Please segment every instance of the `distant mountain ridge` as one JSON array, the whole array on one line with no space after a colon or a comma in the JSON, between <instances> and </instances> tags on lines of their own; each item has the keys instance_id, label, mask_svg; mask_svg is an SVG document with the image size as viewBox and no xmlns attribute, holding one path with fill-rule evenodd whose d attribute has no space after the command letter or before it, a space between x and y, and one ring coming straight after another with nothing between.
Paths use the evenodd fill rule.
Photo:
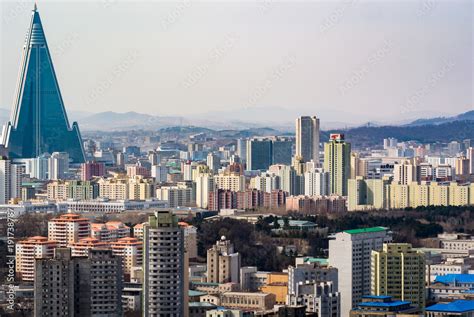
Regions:
<instances>
[{"instance_id":1,"label":"distant mountain ridge","mask_svg":"<svg viewBox=\"0 0 474 317\"><path fill-rule=\"evenodd\" d=\"M432 125L436 125L457 121L463 121L467 120L474 121L474 110L472 110L455 116L449 117L440 117L428 119L418 119L406 125L408 126Z\"/></svg>"}]
</instances>

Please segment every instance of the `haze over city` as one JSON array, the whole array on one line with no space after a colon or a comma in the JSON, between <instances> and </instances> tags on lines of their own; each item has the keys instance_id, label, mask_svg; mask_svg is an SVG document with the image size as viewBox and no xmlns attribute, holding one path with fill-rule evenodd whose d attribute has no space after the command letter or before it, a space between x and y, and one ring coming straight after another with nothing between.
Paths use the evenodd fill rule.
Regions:
<instances>
[{"instance_id":1,"label":"haze over city","mask_svg":"<svg viewBox=\"0 0 474 317\"><path fill-rule=\"evenodd\" d=\"M474 317L474 198L473 1L232 1L46 1L1 2L0 191L0 316L25 317Z\"/></svg>"},{"instance_id":2,"label":"haze over city","mask_svg":"<svg viewBox=\"0 0 474 317\"><path fill-rule=\"evenodd\" d=\"M66 105L70 111L100 112L105 111L126 112L130 111L167 116L172 115L217 120L221 115L244 119L267 112L266 121L293 122L285 115L289 109L296 115L316 113L326 122L363 123L370 121L397 123L406 120L456 114L473 109L473 1L306 1L296 2L264 1L210 2L200 1L138 2L119 1L73 2L39 1L51 52ZM1 46L0 107L11 110L26 27L33 2L4 1L0 5L2 20L0 25Z\"/></svg>"}]
</instances>

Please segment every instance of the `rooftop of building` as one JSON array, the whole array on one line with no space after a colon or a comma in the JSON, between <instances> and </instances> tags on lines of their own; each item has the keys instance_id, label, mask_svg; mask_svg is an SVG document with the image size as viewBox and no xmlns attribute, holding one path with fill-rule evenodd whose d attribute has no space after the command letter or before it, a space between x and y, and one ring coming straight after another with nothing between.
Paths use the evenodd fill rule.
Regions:
<instances>
[{"instance_id":1,"label":"rooftop of building","mask_svg":"<svg viewBox=\"0 0 474 317\"><path fill-rule=\"evenodd\" d=\"M432 306L426 308L427 313L428 312L442 312L455 313L474 312L474 300L458 300L448 303L439 303Z\"/></svg>"},{"instance_id":2,"label":"rooftop of building","mask_svg":"<svg viewBox=\"0 0 474 317\"><path fill-rule=\"evenodd\" d=\"M349 234L361 234L366 233L379 232L386 231L389 229L385 227L378 226L378 227L365 228L357 229L353 229L342 231Z\"/></svg>"},{"instance_id":3,"label":"rooftop of building","mask_svg":"<svg viewBox=\"0 0 474 317\"><path fill-rule=\"evenodd\" d=\"M206 294L208 293L194 290L189 290L188 292L188 296L191 297L201 296L208 295Z\"/></svg>"},{"instance_id":4,"label":"rooftop of building","mask_svg":"<svg viewBox=\"0 0 474 317\"><path fill-rule=\"evenodd\" d=\"M217 307L216 305L206 302L189 302L189 307L207 307L212 308Z\"/></svg>"},{"instance_id":5,"label":"rooftop of building","mask_svg":"<svg viewBox=\"0 0 474 317\"><path fill-rule=\"evenodd\" d=\"M32 236L34 237L29 237L24 240L18 241L17 244L55 244L58 242L56 241L50 240L49 241L47 237L39 236Z\"/></svg>"},{"instance_id":6,"label":"rooftop of building","mask_svg":"<svg viewBox=\"0 0 474 317\"><path fill-rule=\"evenodd\" d=\"M474 274L445 274L447 275L440 276L436 276L435 281L441 283L445 284L458 283L474 283Z\"/></svg>"},{"instance_id":7,"label":"rooftop of building","mask_svg":"<svg viewBox=\"0 0 474 317\"><path fill-rule=\"evenodd\" d=\"M328 259L326 258L321 258L309 257L305 257L303 260L304 263L317 263L321 265L328 265L329 263Z\"/></svg>"}]
</instances>

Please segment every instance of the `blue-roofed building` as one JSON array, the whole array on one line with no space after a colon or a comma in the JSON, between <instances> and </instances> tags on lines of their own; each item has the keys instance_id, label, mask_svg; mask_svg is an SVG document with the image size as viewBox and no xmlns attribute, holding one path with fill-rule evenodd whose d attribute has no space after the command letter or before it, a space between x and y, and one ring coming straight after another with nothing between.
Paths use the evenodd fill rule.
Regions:
<instances>
[{"instance_id":1,"label":"blue-roofed building","mask_svg":"<svg viewBox=\"0 0 474 317\"><path fill-rule=\"evenodd\" d=\"M448 285L452 284L460 286L468 287L472 289L474 289L474 274L446 274L448 275L438 276L435 279L435 283L442 283Z\"/></svg>"},{"instance_id":2,"label":"blue-roofed building","mask_svg":"<svg viewBox=\"0 0 474 317\"><path fill-rule=\"evenodd\" d=\"M411 304L411 302L407 301L394 300L391 296L384 296L386 295L378 296L372 295L362 296L362 302L359 303L356 308L352 309L350 313L350 317L391 317L403 314L405 315L422 316L419 309Z\"/></svg>"},{"instance_id":3,"label":"blue-roofed building","mask_svg":"<svg viewBox=\"0 0 474 317\"><path fill-rule=\"evenodd\" d=\"M458 300L448 303L439 303L432 306L426 308L425 313L426 311L426 317L474 317L474 300Z\"/></svg>"},{"instance_id":4,"label":"blue-roofed building","mask_svg":"<svg viewBox=\"0 0 474 317\"><path fill-rule=\"evenodd\" d=\"M469 299L473 297L472 293L474 290L474 274L449 274L445 275L436 277L434 282L429 286L429 296L430 300L437 302L458 300L461 299Z\"/></svg>"}]
</instances>

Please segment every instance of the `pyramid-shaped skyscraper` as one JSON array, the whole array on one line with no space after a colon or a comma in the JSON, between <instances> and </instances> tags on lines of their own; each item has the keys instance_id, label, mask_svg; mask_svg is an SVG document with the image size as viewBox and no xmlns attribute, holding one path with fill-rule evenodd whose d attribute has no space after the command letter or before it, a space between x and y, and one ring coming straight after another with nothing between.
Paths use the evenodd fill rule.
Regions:
<instances>
[{"instance_id":1,"label":"pyramid-shaped skyscraper","mask_svg":"<svg viewBox=\"0 0 474 317\"><path fill-rule=\"evenodd\" d=\"M61 152L67 152L74 163L80 163L84 161L84 152L79 127L75 121L70 127L57 80L39 14L35 6L23 50L23 54L17 89L14 102L14 108L10 120L4 127L2 133L2 144L7 148L10 158L34 158L44 153Z\"/></svg>"}]
</instances>

